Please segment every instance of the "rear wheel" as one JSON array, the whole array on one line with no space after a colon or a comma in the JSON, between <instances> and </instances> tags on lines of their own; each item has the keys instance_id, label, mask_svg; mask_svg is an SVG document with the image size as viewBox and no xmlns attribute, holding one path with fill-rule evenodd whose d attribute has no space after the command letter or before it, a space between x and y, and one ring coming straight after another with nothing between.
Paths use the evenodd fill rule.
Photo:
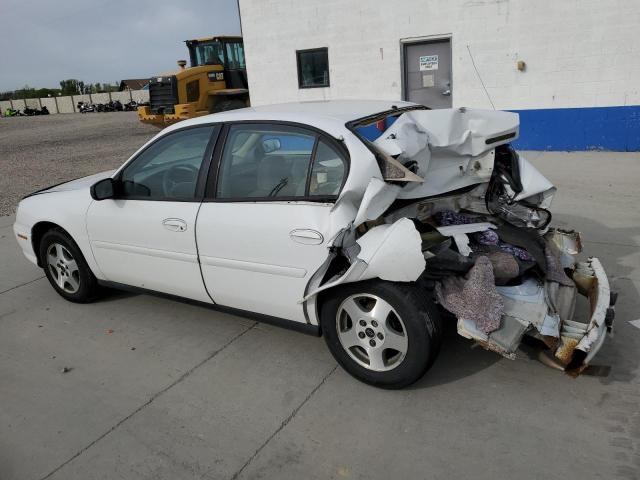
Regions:
<instances>
[{"instance_id":1,"label":"rear wheel","mask_svg":"<svg viewBox=\"0 0 640 480\"><path fill-rule=\"evenodd\" d=\"M321 324L326 343L336 359L347 372L361 381L384 388L402 388L420 379L433 363L439 350L441 339L440 319L428 293L415 285L374 280L338 287L324 298L321 313Z\"/></svg>"},{"instance_id":2,"label":"rear wheel","mask_svg":"<svg viewBox=\"0 0 640 480\"><path fill-rule=\"evenodd\" d=\"M67 233L57 227L45 233L42 238L39 249L40 258L47 277L52 286L61 296L70 301L80 303L86 303L94 300L99 292L97 281L86 262L79 248Z\"/></svg>"}]
</instances>

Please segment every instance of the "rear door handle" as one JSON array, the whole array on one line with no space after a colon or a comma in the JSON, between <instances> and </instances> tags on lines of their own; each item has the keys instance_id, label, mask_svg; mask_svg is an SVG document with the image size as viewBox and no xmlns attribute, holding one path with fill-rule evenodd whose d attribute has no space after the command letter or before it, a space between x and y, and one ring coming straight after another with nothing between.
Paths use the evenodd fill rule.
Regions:
<instances>
[{"instance_id":1,"label":"rear door handle","mask_svg":"<svg viewBox=\"0 0 640 480\"><path fill-rule=\"evenodd\" d=\"M322 244L324 240L323 235L319 232L315 230L309 229L293 229L289 234L290 238L294 241L301 244L312 245Z\"/></svg>"},{"instance_id":2,"label":"rear door handle","mask_svg":"<svg viewBox=\"0 0 640 480\"><path fill-rule=\"evenodd\" d=\"M187 224L184 220L176 218L166 218L162 223L165 228L170 231L179 232L183 232L187 230Z\"/></svg>"}]
</instances>

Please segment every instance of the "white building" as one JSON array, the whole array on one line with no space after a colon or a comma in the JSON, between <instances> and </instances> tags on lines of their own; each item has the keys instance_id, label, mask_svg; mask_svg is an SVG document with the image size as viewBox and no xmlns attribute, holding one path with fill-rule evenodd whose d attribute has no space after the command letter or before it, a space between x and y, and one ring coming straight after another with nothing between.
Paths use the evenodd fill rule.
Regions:
<instances>
[{"instance_id":1,"label":"white building","mask_svg":"<svg viewBox=\"0 0 640 480\"><path fill-rule=\"evenodd\" d=\"M361 1L337 0L239 0L251 97L253 105L304 100L359 98L406 99L436 107L461 106L515 110L521 114L522 130L519 148L640 150L640 36L637 32L640 21L640 0L373 0Z\"/></svg>"}]
</instances>

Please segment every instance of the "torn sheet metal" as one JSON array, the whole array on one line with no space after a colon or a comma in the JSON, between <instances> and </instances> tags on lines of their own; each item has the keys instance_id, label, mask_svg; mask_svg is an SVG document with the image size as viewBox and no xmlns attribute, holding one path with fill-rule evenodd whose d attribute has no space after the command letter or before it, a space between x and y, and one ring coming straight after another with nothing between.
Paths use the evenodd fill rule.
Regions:
<instances>
[{"instance_id":1,"label":"torn sheet metal","mask_svg":"<svg viewBox=\"0 0 640 480\"><path fill-rule=\"evenodd\" d=\"M610 307L611 299L611 294L608 279L599 259L592 257L586 264L584 268L590 270L595 278L594 286L591 290L588 295L592 307L591 316L587 328L587 333L575 348L588 354L585 358L583 364L587 365L599 350L603 344L607 327L606 323L607 311Z\"/></svg>"},{"instance_id":2,"label":"torn sheet metal","mask_svg":"<svg viewBox=\"0 0 640 480\"><path fill-rule=\"evenodd\" d=\"M403 113L373 144L388 155L396 157L403 164L410 161L417 162L417 174L424 179L423 183L409 184L402 189L398 198L417 198L437 195L468 186L489 181L493 168L495 147L517 138L519 127L518 115L510 112L490 111L459 108L461 109L417 110Z\"/></svg>"},{"instance_id":3,"label":"torn sheet metal","mask_svg":"<svg viewBox=\"0 0 640 480\"><path fill-rule=\"evenodd\" d=\"M552 189L555 193L555 186L545 177L528 161L521 155L518 155L518 160L520 176L520 180L523 188L521 192L517 194L513 200L518 201L546 192Z\"/></svg>"},{"instance_id":4,"label":"torn sheet metal","mask_svg":"<svg viewBox=\"0 0 640 480\"><path fill-rule=\"evenodd\" d=\"M396 198L400 190L398 185L391 184L377 178L372 177L365 191L361 201L353 223L354 228L367 221L376 219L382 215Z\"/></svg>"},{"instance_id":5,"label":"torn sheet metal","mask_svg":"<svg viewBox=\"0 0 640 480\"><path fill-rule=\"evenodd\" d=\"M469 238L467 233L482 232L492 228L495 230L496 226L487 222L480 222L482 223L477 223L457 225L453 225L441 227L436 227L436 229L440 234L453 238L460 253L464 256L469 256L472 251L469 245Z\"/></svg>"},{"instance_id":6,"label":"torn sheet metal","mask_svg":"<svg viewBox=\"0 0 640 480\"><path fill-rule=\"evenodd\" d=\"M571 255L576 255L582 251L582 242L580 233L573 230L566 230L555 228L549 230L545 237L555 244L561 252Z\"/></svg>"},{"instance_id":7,"label":"torn sheet metal","mask_svg":"<svg viewBox=\"0 0 640 480\"><path fill-rule=\"evenodd\" d=\"M409 282L407 281L416 281L425 268L425 260L421 250L422 240L412 221L405 218L391 224L381 225L373 228L361 237L357 242L361 248L358 258L367 263L368 267L365 278L380 278L384 280Z\"/></svg>"},{"instance_id":8,"label":"torn sheet metal","mask_svg":"<svg viewBox=\"0 0 640 480\"><path fill-rule=\"evenodd\" d=\"M385 224L374 227L363 235L357 240L360 250L356 259L342 276L325 284L306 295L302 302L322 291L344 283L356 282L374 278L391 281L405 282L416 281L425 269L425 259L422 253L422 240L412 221L407 218L403 218L391 224Z\"/></svg>"},{"instance_id":9,"label":"torn sheet metal","mask_svg":"<svg viewBox=\"0 0 640 480\"><path fill-rule=\"evenodd\" d=\"M539 284L535 279L528 279L520 285L503 287L496 287L498 293L502 295L505 302L504 314L518 319L526 324L531 325L539 331L541 335L555 337L559 337L559 329L560 319L558 315L549 313L546 298L544 286Z\"/></svg>"},{"instance_id":10,"label":"torn sheet metal","mask_svg":"<svg viewBox=\"0 0 640 480\"><path fill-rule=\"evenodd\" d=\"M451 108L432 110L415 110L404 113L384 132L378 145L387 150L391 150L390 155L396 155L403 151L409 156L415 156L429 145L432 149L455 154L459 156L477 156L497 146L515 140L519 132L519 117L517 113L466 108Z\"/></svg>"}]
</instances>

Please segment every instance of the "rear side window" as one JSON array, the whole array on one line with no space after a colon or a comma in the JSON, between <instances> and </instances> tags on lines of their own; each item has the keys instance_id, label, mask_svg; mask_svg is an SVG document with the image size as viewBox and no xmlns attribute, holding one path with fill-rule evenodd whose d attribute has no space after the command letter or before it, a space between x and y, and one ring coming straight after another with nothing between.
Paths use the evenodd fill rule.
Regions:
<instances>
[{"instance_id":1,"label":"rear side window","mask_svg":"<svg viewBox=\"0 0 640 480\"><path fill-rule=\"evenodd\" d=\"M221 160L216 189L216 197L220 199L236 200L267 199L301 199L311 197L332 197L338 195L346 174L346 163L342 155L315 133L305 129L284 125L253 124L249 125L235 124L230 127Z\"/></svg>"},{"instance_id":2,"label":"rear side window","mask_svg":"<svg viewBox=\"0 0 640 480\"><path fill-rule=\"evenodd\" d=\"M330 146L323 140L319 140L312 169L310 178L309 191L309 196L331 196L338 195L344 179L346 167L345 163L341 156Z\"/></svg>"}]
</instances>

